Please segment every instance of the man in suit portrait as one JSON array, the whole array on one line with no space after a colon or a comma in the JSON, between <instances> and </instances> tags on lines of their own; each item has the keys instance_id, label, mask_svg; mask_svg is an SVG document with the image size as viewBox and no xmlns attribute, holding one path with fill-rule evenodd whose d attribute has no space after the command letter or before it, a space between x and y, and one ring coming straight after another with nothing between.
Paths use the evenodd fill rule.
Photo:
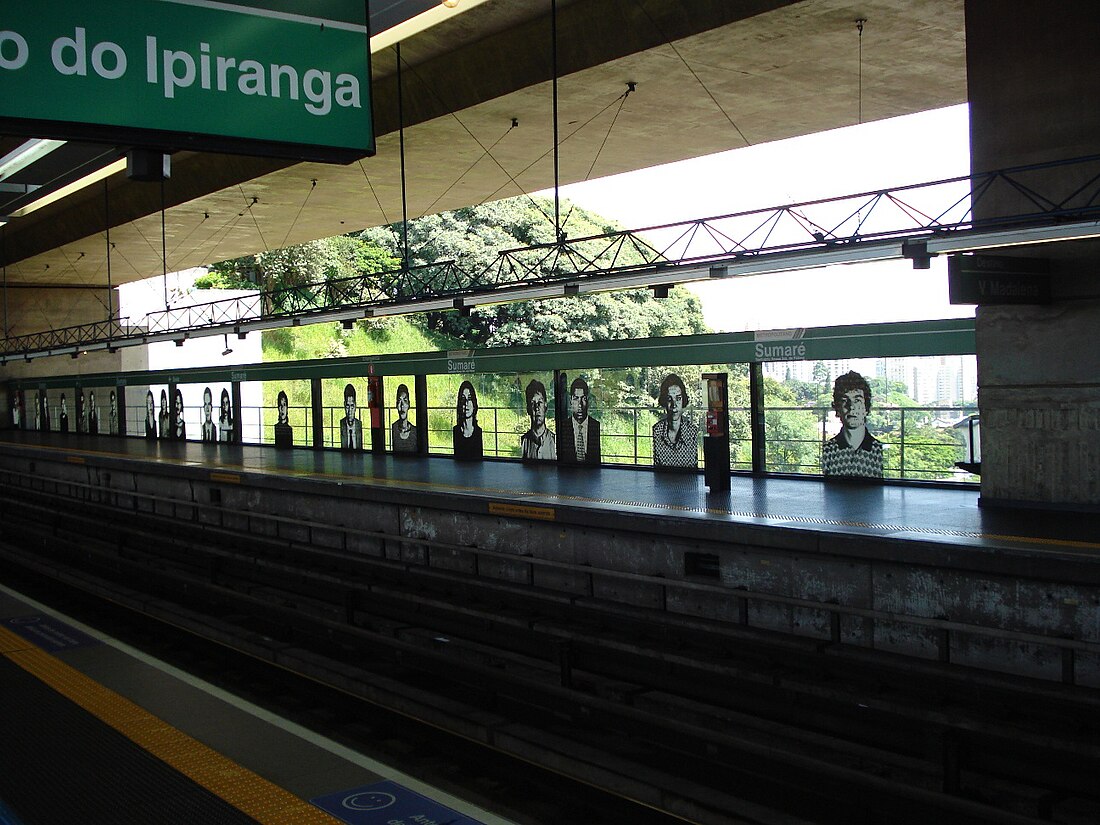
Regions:
<instances>
[{"instance_id":1,"label":"man in suit portrait","mask_svg":"<svg viewBox=\"0 0 1100 825\"><path fill-rule=\"evenodd\" d=\"M600 422L589 414L590 389L586 381L580 377L576 377L570 387L570 405L571 413L568 426L564 426L561 441L561 459L565 462L599 464L601 460Z\"/></svg>"},{"instance_id":2,"label":"man in suit portrait","mask_svg":"<svg viewBox=\"0 0 1100 825\"><path fill-rule=\"evenodd\" d=\"M345 418L341 420L341 449L346 450L358 451L363 449L362 425L356 414L357 408L355 387L349 383L345 386L344 395Z\"/></svg>"}]
</instances>

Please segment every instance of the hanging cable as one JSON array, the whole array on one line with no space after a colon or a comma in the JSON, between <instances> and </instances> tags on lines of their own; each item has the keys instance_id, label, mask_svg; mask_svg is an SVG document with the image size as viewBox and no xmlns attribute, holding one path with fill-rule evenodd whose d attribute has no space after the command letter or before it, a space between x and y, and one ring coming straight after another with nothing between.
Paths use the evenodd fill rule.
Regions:
<instances>
[{"instance_id":1,"label":"hanging cable","mask_svg":"<svg viewBox=\"0 0 1100 825\"><path fill-rule=\"evenodd\" d=\"M237 185L240 191L243 199L247 202L239 217L243 217L247 213L251 218L255 228L260 237L265 252L271 250L267 243L259 224L255 214L252 209L259 201L258 196L251 196L251 198L244 193L243 186Z\"/></svg>"},{"instance_id":2,"label":"hanging cable","mask_svg":"<svg viewBox=\"0 0 1100 825\"><path fill-rule=\"evenodd\" d=\"M490 155L492 150L513 130L517 128L519 124L517 118L511 118L511 124L492 145L483 151L481 155L462 172L428 207L424 210L425 214L432 214L433 208L455 188L486 156Z\"/></svg>"},{"instance_id":3,"label":"hanging cable","mask_svg":"<svg viewBox=\"0 0 1100 825\"><path fill-rule=\"evenodd\" d=\"M311 186L297 212L291 224L288 228L280 248L285 248L291 233L302 213L319 181L315 178L311 180Z\"/></svg>"},{"instance_id":4,"label":"hanging cable","mask_svg":"<svg viewBox=\"0 0 1100 825\"><path fill-rule=\"evenodd\" d=\"M0 226L0 258L2 258L3 278L3 316L4 338L9 339L8 308L8 294L6 264L6 224Z\"/></svg>"},{"instance_id":5,"label":"hanging cable","mask_svg":"<svg viewBox=\"0 0 1100 825\"><path fill-rule=\"evenodd\" d=\"M106 238L105 237L106 248L107 294L108 322L112 322L114 317L113 308L112 275L111 262L110 222L109 201L109 193L107 180L104 180L104 206Z\"/></svg>"},{"instance_id":6,"label":"hanging cable","mask_svg":"<svg viewBox=\"0 0 1100 825\"><path fill-rule=\"evenodd\" d=\"M590 117L570 132L561 140L561 145L565 144L619 102L622 96L621 95L614 98L598 112ZM541 162L551 153L547 150L533 160L517 173L516 177L522 175ZM492 200L506 185L502 185L487 196L483 198L479 205ZM532 199L532 202L550 223L551 218L545 211L538 207L537 202ZM511 181L515 184L515 180L510 177Z\"/></svg>"},{"instance_id":7,"label":"hanging cable","mask_svg":"<svg viewBox=\"0 0 1100 825\"><path fill-rule=\"evenodd\" d=\"M699 85L734 129L747 147L752 145L740 128L722 106L706 85L680 52L672 41L664 32L647 10L642 0L635 0L635 4L648 20L655 30L692 75Z\"/></svg>"},{"instance_id":8,"label":"hanging cable","mask_svg":"<svg viewBox=\"0 0 1100 825\"><path fill-rule=\"evenodd\" d=\"M632 81L627 83L628 89L621 96L619 106L614 115L601 144L584 179L585 181L589 180L610 135L613 129L629 95L636 90L636 83Z\"/></svg>"},{"instance_id":9,"label":"hanging cable","mask_svg":"<svg viewBox=\"0 0 1100 825\"><path fill-rule=\"evenodd\" d=\"M403 92L403 82L401 52L400 41L395 45L397 65L397 91L399 131L400 164L402 211L402 269L407 272L409 268L408 222L406 172L404 129Z\"/></svg>"},{"instance_id":10,"label":"hanging cable","mask_svg":"<svg viewBox=\"0 0 1100 825\"><path fill-rule=\"evenodd\" d=\"M526 197L537 211L545 217L548 222L552 222L552 218L532 196L523 187L518 181L504 166L491 152L486 154L504 174L510 183L516 187L522 195ZM409 67L413 74L424 86L437 102L449 109L444 100L435 90L417 71L415 67ZM467 134L478 146L485 150L485 146L482 142L464 122L454 112L450 112L450 116ZM481 201L483 203L493 198L491 196ZM539 160L545 157L548 152L540 156ZM496 190L498 192L505 187L503 185ZM530 164L524 171L534 165Z\"/></svg>"},{"instance_id":11,"label":"hanging cable","mask_svg":"<svg viewBox=\"0 0 1100 825\"><path fill-rule=\"evenodd\" d=\"M165 306L166 312L169 308L169 304L167 280L167 266L166 233L165 198L165 185L163 177L160 181L161 215L161 238L162 242L161 246L162 258L163 282Z\"/></svg>"},{"instance_id":12,"label":"hanging cable","mask_svg":"<svg viewBox=\"0 0 1100 825\"><path fill-rule=\"evenodd\" d=\"M172 251L174 255L181 249L183 245L197 230L201 226L210 218L209 212L204 211L202 220L195 224L190 231L177 242Z\"/></svg>"},{"instance_id":13,"label":"hanging cable","mask_svg":"<svg viewBox=\"0 0 1100 825\"><path fill-rule=\"evenodd\" d=\"M862 105L862 90L863 68L863 46L862 41L864 26L866 19L862 18L856 20L858 35L858 117L857 124L863 124Z\"/></svg>"},{"instance_id":14,"label":"hanging cable","mask_svg":"<svg viewBox=\"0 0 1100 825\"><path fill-rule=\"evenodd\" d=\"M560 244L564 239L561 226L560 215L559 155L558 79L557 0L551 0L552 80L552 117L553 121L554 177L554 221L556 241Z\"/></svg>"}]
</instances>

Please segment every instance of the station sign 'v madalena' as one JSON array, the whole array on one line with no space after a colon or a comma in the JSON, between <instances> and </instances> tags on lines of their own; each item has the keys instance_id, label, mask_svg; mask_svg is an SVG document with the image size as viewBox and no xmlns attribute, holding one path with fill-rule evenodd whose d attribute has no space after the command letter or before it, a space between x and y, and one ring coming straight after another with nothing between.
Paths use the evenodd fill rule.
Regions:
<instances>
[{"instance_id":1,"label":"station sign 'v madalena'","mask_svg":"<svg viewBox=\"0 0 1100 825\"><path fill-rule=\"evenodd\" d=\"M231 152L344 163L374 153L370 79L370 52L365 3L360 0L317 0L307 3L284 0L36 0L32 2L3 2L0 12L0 132L47 138L97 140L162 148Z\"/></svg>"}]
</instances>

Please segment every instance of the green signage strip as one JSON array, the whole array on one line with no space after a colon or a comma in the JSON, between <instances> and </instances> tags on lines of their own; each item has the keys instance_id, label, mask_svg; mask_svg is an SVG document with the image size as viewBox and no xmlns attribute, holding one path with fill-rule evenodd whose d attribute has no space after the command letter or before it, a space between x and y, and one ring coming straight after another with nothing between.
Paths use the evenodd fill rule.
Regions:
<instances>
[{"instance_id":1,"label":"green signage strip","mask_svg":"<svg viewBox=\"0 0 1100 825\"><path fill-rule=\"evenodd\" d=\"M292 13L281 2L217 2L213 0L112 0L108 3L67 0L5 3L0 18L0 129L66 139L118 135L117 142L160 145L166 148L227 149L305 159L348 161L374 152L370 88L370 53L363 0L296 5L298 9L334 14L327 18Z\"/></svg>"},{"instance_id":2,"label":"green signage strip","mask_svg":"<svg viewBox=\"0 0 1100 825\"><path fill-rule=\"evenodd\" d=\"M666 366L686 364L717 365L773 360L829 360L847 358L975 354L974 319L948 319L932 321L885 323L763 332L728 333L508 348L460 350L265 363L236 367L199 367L172 375L178 383L237 381L307 380L363 375L510 373L644 366ZM144 371L135 373L61 376L13 381L12 387L22 389L111 386L121 378L133 385L165 383L165 372Z\"/></svg>"}]
</instances>

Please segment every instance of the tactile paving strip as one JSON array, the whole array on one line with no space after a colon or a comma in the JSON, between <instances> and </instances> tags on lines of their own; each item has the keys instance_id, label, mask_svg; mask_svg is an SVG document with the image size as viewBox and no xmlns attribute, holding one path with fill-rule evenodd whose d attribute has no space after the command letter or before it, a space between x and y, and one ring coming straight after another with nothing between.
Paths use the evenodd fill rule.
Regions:
<instances>
[{"instance_id":1,"label":"tactile paving strip","mask_svg":"<svg viewBox=\"0 0 1100 825\"><path fill-rule=\"evenodd\" d=\"M129 825L248 825L339 825L339 821L176 729L126 699L7 630L0 627L0 741L0 795L16 812L27 811L27 822Z\"/></svg>"}]
</instances>

